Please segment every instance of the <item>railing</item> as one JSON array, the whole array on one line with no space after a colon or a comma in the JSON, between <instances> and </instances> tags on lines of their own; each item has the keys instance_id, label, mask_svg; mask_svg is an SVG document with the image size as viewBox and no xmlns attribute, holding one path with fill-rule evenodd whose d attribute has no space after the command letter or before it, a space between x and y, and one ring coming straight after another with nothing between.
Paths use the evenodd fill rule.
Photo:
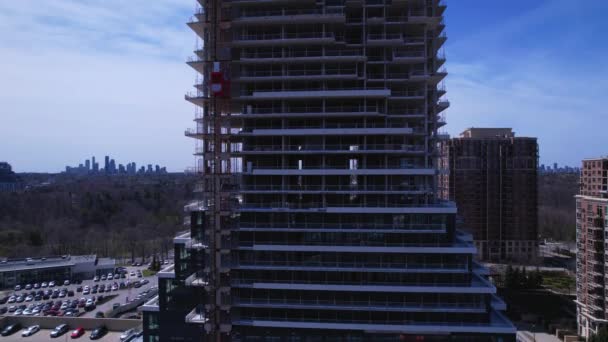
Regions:
<instances>
[{"instance_id":1,"label":"railing","mask_svg":"<svg viewBox=\"0 0 608 342\"><path fill-rule=\"evenodd\" d=\"M393 51L393 58L408 58L425 57L426 55L424 51Z\"/></svg>"},{"instance_id":2,"label":"railing","mask_svg":"<svg viewBox=\"0 0 608 342\"><path fill-rule=\"evenodd\" d=\"M375 186L371 185L362 186L344 185L286 185L286 186L270 184L252 184L250 185L243 185L239 188L244 191L381 191L379 192L388 191L405 191L428 192L434 191L431 187L419 186L406 186L400 185L390 186L379 185Z\"/></svg>"},{"instance_id":3,"label":"railing","mask_svg":"<svg viewBox=\"0 0 608 342\"><path fill-rule=\"evenodd\" d=\"M241 77L272 77L301 76L318 76L341 75L347 75L356 76L358 71L354 68L349 68L347 69L319 69L315 70L305 69L301 69L297 70L289 69L284 72L280 70L257 70L245 71L241 73Z\"/></svg>"},{"instance_id":4,"label":"railing","mask_svg":"<svg viewBox=\"0 0 608 342\"><path fill-rule=\"evenodd\" d=\"M434 326L438 326L453 327L451 326L467 327L471 326L478 327L497 327L514 328L508 321L494 321L485 323L475 322L451 322L429 321L405 320L392 320L380 318L374 319L334 319L326 317L325 316L316 318L310 317L292 317L265 315L252 315L250 316L241 316L235 323L241 322L244 323L252 321L270 321L293 322L333 323L356 324L392 324L402 326L412 325L433 327Z\"/></svg>"},{"instance_id":5,"label":"railing","mask_svg":"<svg viewBox=\"0 0 608 342\"><path fill-rule=\"evenodd\" d=\"M472 282L468 281L461 282L453 280L441 282L402 282L396 281L392 282L378 281L370 281L367 279L363 279L359 281L339 280L331 281L327 281L319 279L282 279L260 278L251 278L241 277L237 279L231 279L231 284L236 285L250 285L254 283L274 283L297 284L307 284L330 285L358 285L367 286L376 285L399 286L409 286L432 287L442 287L446 288L453 287L466 287L471 286Z\"/></svg>"},{"instance_id":6,"label":"railing","mask_svg":"<svg viewBox=\"0 0 608 342\"><path fill-rule=\"evenodd\" d=\"M381 269L421 270L440 270L463 271L468 271L468 264L464 263L429 263L425 264L407 263L396 263L362 262L331 262L313 261L313 260L294 263L296 262L281 262L270 260L243 260L238 262L238 266L250 266L303 267L317 267L340 268Z\"/></svg>"},{"instance_id":7,"label":"railing","mask_svg":"<svg viewBox=\"0 0 608 342\"><path fill-rule=\"evenodd\" d=\"M425 152L426 150L425 146L397 144L373 144L361 145L337 144L315 145L311 144L303 145L254 145L245 145L241 152L272 151L321 151L350 151L354 153L358 151L391 151L414 152Z\"/></svg>"},{"instance_id":8,"label":"railing","mask_svg":"<svg viewBox=\"0 0 608 342\"><path fill-rule=\"evenodd\" d=\"M301 202L297 203L285 202L248 202L244 203L239 207L242 209L317 209L331 207L338 207L361 208L369 207L376 208L448 208L448 206L437 204L413 203L400 203L380 201L376 202L372 201L366 201L362 203L340 202L336 201L332 201L327 203L315 202Z\"/></svg>"},{"instance_id":9,"label":"railing","mask_svg":"<svg viewBox=\"0 0 608 342\"><path fill-rule=\"evenodd\" d=\"M272 10L242 10L238 18L272 17L270 16L283 16L306 15L339 15L344 14L343 8L326 8L326 10L324 11L320 9L294 9Z\"/></svg>"},{"instance_id":10,"label":"railing","mask_svg":"<svg viewBox=\"0 0 608 342\"><path fill-rule=\"evenodd\" d=\"M357 168L351 168L346 165L305 165L301 167L297 165L290 165L286 166L280 165L252 165L252 169L269 170L339 170L350 171L354 172L363 170L396 169L424 169L429 168L423 164L404 163L402 164L372 165L361 165Z\"/></svg>"},{"instance_id":11,"label":"railing","mask_svg":"<svg viewBox=\"0 0 608 342\"><path fill-rule=\"evenodd\" d=\"M340 123L328 122L324 123L303 125L290 125L288 124L284 127L277 125L271 125L267 126L261 125L251 125L246 126L247 132L251 132L253 130L272 130L295 129L334 129L341 128L339 129L361 128L365 129L382 128L390 129L391 128L396 128L418 130L424 130L424 127L418 126L411 127L404 123L387 122L389 123L381 122L369 122L365 123L361 122L342 122ZM191 132L187 130L186 134L192 134L195 130Z\"/></svg>"},{"instance_id":12,"label":"railing","mask_svg":"<svg viewBox=\"0 0 608 342\"><path fill-rule=\"evenodd\" d=\"M267 245L290 246L317 246L340 247L348 246L351 247L398 247L435 248L443 248L456 246L454 243L446 243L438 242L428 243L430 242L423 243L391 242L372 240L361 239L352 241L332 241L310 240L306 240L253 240L249 241L241 240L232 242L234 247L251 247L257 245Z\"/></svg>"},{"instance_id":13,"label":"railing","mask_svg":"<svg viewBox=\"0 0 608 342\"><path fill-rule=\"evenodd\" d=\"M404 37L401 33L380 33L378 34L368 34L367 37L368 40L400 40Z\"/></svg>"},{"instance_id":14,"label":"railing","mask_svg":"<svg viewBox=\"0 0 608 342\"><path fill-rule=\"evenodd\" d=\"M388 224L350 222L348 223L333 223L311 222L300 222L282 225L274 222L241 221L239 224L241 228L274 228L281 229L285 228L304 229L337 229L352 230L363 229L372 230L370 229L385 230L397 230L401 231L406 230L427 231L434 230L446 230L446 224L404 224L400 225Z\"/></svg>"},{"instance_id":15,"label":"railing","mask_svg":"<svg viewBox=\"0 0 608 342\"><path fill-rule=\"evenodd\" d=\"M271 33L249 34L244 34L236 35L234 40L238 41L265 40L290 39L303 39L326 38L334 38L333 32L303 32L291 33L287 32L288 33Z\"/></svg>"},{"instance_id":16,"label":"railing","mask_svg":"<svg viewBox=\"0 0 608 342\"><path fill-rule=\"evenodd\" d=\"M456 309L471 310L486 310L485 302L481 301L475 302L469 302L455 303L445 302L431 303L399 301L395 302L389 301L351 301L329 300L318 299L314 300L309 300L298 298L281 299L261 298L251 298L235 297L232 303L236 306L241 304L250 305L254 305L258 304L265 305L297 305L314 306L318 305L325 306L367 307L401 308L422 309L429 309L433 310L440 309L452 310Z\"/></svg>"},{"instance_id":17,"label":"railing","mask_svg":"<svg viewBox=\"0 0 608 342\"><path fill-rule=\"evenodd\" d=\"M283 109L279 107L251 107L251 114L262 114L285 113L343 113L376 113L380 111L380 107L349 105L342 105L340 106L290 106Z\"/></svg>"},{"instance_id":18,"label":"railing","mask_svg":"<svg viewBox=\"0 0 608 342\"><path fill-rule=\"evenodd\" d=\"M355 86L349 87L342 86L341 88L328 87L324 85L319 85L317 86L310 86L308 87L296 86L281 88L256 88L242 89L240 93L241 96L251 96L256 92L261 94L269 92L296 92L325 91L348 91L383 90L390 90L382 86L376 86L356 87ZM354 94L353 97L357 97ZM420 92L423 94L425 92Z\"/></svg>"},{"instance_id":19,"label":"railing","mask_svg":"<svg viewBox=\"0 0 608 342\"><path fill-rule=\"evenodd\" d=\"M423 91L411 90L391 90L391 95L395 97L423 97L427 94Z\"/></svg>"},{"instance_id":20,"label":"railing","mask_svg":"<svg viewBox=\"0 0 608 342\"><path fill-rule=\"evenodd\" d=\"M241 54L241 58L288 58L311 57L330 57L353 56L362 56L362 51L358 49L347 49L333 50L331 49L323 51L323 49L313 48L307 48L305 49L286 49L284 55L281 50L275 51L243 51Z\"/></svg>"}]
</instances>

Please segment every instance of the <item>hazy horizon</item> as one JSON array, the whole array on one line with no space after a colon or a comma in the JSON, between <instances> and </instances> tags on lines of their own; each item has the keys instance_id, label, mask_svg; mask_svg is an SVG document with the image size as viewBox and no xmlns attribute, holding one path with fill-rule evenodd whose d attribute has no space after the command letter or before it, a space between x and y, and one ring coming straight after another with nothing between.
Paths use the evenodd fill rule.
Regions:
<instances>
[{"instance_id":1,"label":"hazy horizon","mask_svg":"<svg viewBox=\"0 0 608 342\"><path fill-rule=\"evenodd\" d=\"M3 105L0 132L0 160L8 161L16 172L61 172L66 165L75 166L94 155L103 164L103 156L110 155L119 163L158 164L175 173L194 165L194 140L184 137L184 129L193 126L194 107L184 100L184 93L194 90L195 72L184 63L195 48L195 36L185 24L194 12L196 0L119 1L85 2L62 0L42 3L24 0L0 3L0 99ZM608 154L607 139L604 129L608 123L601 97L608 87L607 70L603 54L608 50L604 35L608 30L608 24L603 17L608 11L608 1L588 0L584 5L565 0L517 1L503 3L461 0L449 2L446 18L448 40L446 46L448 76L446 84L451 107L447 112L447 132L454 136L468 127L512 127L518 136L533 136L539 139L541 163L579 166L581 159Z\"/></svg>"}]
</instances>

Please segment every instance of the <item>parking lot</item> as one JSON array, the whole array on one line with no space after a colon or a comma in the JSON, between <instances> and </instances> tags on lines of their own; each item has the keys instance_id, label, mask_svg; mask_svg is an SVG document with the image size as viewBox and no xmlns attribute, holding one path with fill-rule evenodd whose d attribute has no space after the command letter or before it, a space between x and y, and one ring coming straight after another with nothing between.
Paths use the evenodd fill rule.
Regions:
<instances>
[{"instance_id":1,"label":"parking lot","mask_svg":"<svg viewBox=\"0 0 608 342\"><path fill-rule=\"evenodd\" d=\"M0 337L0 341L5 342L20 341L37 342L60 341L89 341L90 331L86 331L84 335L79 338L75 339L71 339L69 332L59 338L55 339L50 339L50 334L51 330L43 329L35 334L29 337L22 337L20 332L14 334L10 336L4 337ZM108 341L114 342L118 341L121 334L121 332L109 332L102 338L95 341Z\"/></svg>"},{"instance_id":2,"label":"parking lot","mask_svg":"<svg viewBox=\"0 0 608 342\"><path fill-rule=\"evenodd\" d=\"M93 279L86 280L79 284L63 285L64 280L56 279L57 285L53 287L40 288L28 290L22 289L19 291L5 291L3 296L28 294L33 291L60 290L65 290L66 296L62 297L36 300L34 299L28 301L0 304L0 311L4 306L8 310L12 305L14 311L3 314L9 316L14 315L20 306L33 307L40 304L45 304L52 300L54 306L58 301L62 304L70 299L73 302L82 298L86 301L93 298L97 299L101 296L105 297L94 306L90 306L87 310L79 305L76 309L72 309L78 317L94 317L99 312L107 312L111 310L116 303L123 305L133 300L139 295L153 287L157 287L157 279L155 276L151 277L138 277L138 271L143 271L147 267L126 267L127 271L124 278L120 277L118 279L93 281ZM110 288L116 283L119 289L101 292L100 288L103 284L106 288ZM87 285L91 290L97 285L99 289L94 293L84 294L84 289ZM60 316L69 312L69 309L63 308L58 308L56 315ZM143 281L147 283L136 288L134 284ZM32 316L43 315L43 312L31 314ZM73 296L66 295L73 290ZM20 315L30 314L28 310ZM53 308L50 314L55 314ZM109 300L105 300L109 297L113 297ZM20 284L23 287L27 284ZM120 285L124 282L124 287Z\"/></svg>"}]
</instances>

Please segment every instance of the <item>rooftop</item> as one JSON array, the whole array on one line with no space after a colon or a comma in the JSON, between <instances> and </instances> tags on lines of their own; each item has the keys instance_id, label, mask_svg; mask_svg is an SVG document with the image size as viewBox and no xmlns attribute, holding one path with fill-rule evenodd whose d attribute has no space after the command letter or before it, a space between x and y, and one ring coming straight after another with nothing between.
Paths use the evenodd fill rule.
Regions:
<instances>
[{"instance_id":1,"label":"rooftop","mask_svg":"<svg viewBox=\"0 0 608 342\"><path fill-rule=\"evenodd\" d=\"M0 272L2 272L46 268L67 267L82 263L94 263L97 258L97 255L85 255L77 256L65 255L63 256L52 256L39 258L11 259L0 261ZM110 259L99 259L105 261Z\"/></svg>"},{"instance_id":2,"label":"rooftop","mask_svg":"<svg viewBox=\"0 0 608 342\"><path fill-rule=\"evenodd\" d=\"M514 138L515 134L512 130L512 128L472 128L467 129L460 134L460 138L471 138L475 139L486 138Z\"/></svg>"}]
</instances>

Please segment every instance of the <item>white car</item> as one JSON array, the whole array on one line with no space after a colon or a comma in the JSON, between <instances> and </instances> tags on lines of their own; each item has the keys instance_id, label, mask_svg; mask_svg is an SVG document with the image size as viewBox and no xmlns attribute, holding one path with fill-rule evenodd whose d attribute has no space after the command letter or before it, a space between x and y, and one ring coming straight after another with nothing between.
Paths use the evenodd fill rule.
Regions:
<instances>
[{"instance_id":1,"label":"white car","mask_svg":"<svg viewBox=\"0 0 608 342\"><path fill-rule=\"evenodd\" d=\"M16 298L15 296L11 296L11 298L10 296L7 302L10 304L11 303L15 303L16 299Z\"/></svg>"},{"instance_id":2,"label":"white car","mask_svg":"<svg viewBox=\"0 0 608 342\"><path fill-rule=\"evenodd\" d=\"M36 315L40 313L41 309L40 311L40 308L36 307L32 310L32 315Z\"/></svg>"},{"instance_id":3,"label":"white car","mask_svg":"<svg viewBox=\"0 0 608 342\"><path fill-rule=\"evenodd\" d=\"M94 282L98 282L100 280L99 276L95 276L93 279Z\"/></svg>"},{"instance_id":4,"label":"white car","mask_svg":"<svg viewBox=\"0 0 608 342\"><path fill-rule=\"evenodd\" d=\"M65 280L63 284L65 286L69 286L70 285L70 281L69 280Z\"/></svg>"},{"instance_id":5,"label":"white car","mask_svg":"<svg viewBox=\"0 0 608 342\"><path fill-rule=\"evenodd\" d=\"M49 283L49 287L54 287L56 285L55 281L50 281Z\"/></svg>"},{"instance_id":6,"label":"white car","mask_svg":"<svg viewBox=\"0 0 608 342\"><path fill-rule=\"evenodd\" d=\"M131 273L130 271L130 276L135 277L136 275L134 271L132 271Z\"/></svg>"},{"instance_id":7,"label":"white car","mask_svg":"<svg viewBox=\"0 0 608 342\"><path fill-rule=\"evenodd\" d=\"M32 315L32 309L30 308L25 308L27 309L23 310L22 314L25 315Z\"/></svg>"},{"instance_id":8,"label":"white car","mask_svg":"<svg viewBox=\"0 0 608 342\"><path fill-rule=\"evenodd\" d=\"M60 305L60 310L64 310L68 308L68 306L67 302L63 302L61 306Z\"/></svg>"},{"instance_id":9,"label":"white car","mask_svg":"<svg viewBox=\"0 0 608 342\"><path fill-rule=\"evenodd\" d=\"M23 314L23 310L21 309L17 309L14 313L15 316L19 316Z\"/></svg>"},{"instance_id":10,"label":"white car","mask_svg":"<svg viewBox=\"0 0 608 342\"><path fill-rule=\"evenodd\" d=\"M106 276L107 275L102 275L101 278L102 281L105 281L107 279Z\"/></svg>"},{"instance_id":11,"label":"white car","mask_svg":"<svg viewBox=\"0 0 608 342\"><path fill-rule=\"evenodd\" d=\"M90 290L88 289L84 289L83 291L83 295L87 295L90 294Z\"/></svg>"},{"instance_id":12,"label":"white car","mask_svg":"<svg viewBox=\"0 0 608 342\"><path fill-rule=\"evenodd\" d=\"M41 285L42 288L47 288L48 287L48 283L47 282L43 282Z\"/></svg>"},{"instance_id":13,"label":"white car","mask_svg":"<svg viewBox=\"0 0 608 342\"><path fill-rule=\"evenodd\" d=\"M30 295L28 295L25 299L26 302L29 302L33 301L33 297Z\"/></svg>"},{"instance_id":14,"label":"white car","mask_svg":"<svg viewBox=\"0 0 608 342\"><path fill-rule=\"evenodd\" d=\"M108 280L113 280L113 274L108 274L107 277Z\"/></svg>"},{"instance_id":15,"label":"white car","mask_svg":"<svg viewBox=\"0 0 608 342\"><path fill-rule=\"evenodd\" d=\"M38 325L34 325L27 328L22 332L22 336L25 337L30 336L34 334L40 330L40 326Z\"/></svg>"},{"instance_id":16,"label":"white car","mask_svg":"<svg viewBox=\"0 0 608 342\"><path fill-rule=\"evenodd\" d=\"M21 289L21 285L16 285L14 288L15 291L20 291Z\"/></svg>"}]
</instances>

